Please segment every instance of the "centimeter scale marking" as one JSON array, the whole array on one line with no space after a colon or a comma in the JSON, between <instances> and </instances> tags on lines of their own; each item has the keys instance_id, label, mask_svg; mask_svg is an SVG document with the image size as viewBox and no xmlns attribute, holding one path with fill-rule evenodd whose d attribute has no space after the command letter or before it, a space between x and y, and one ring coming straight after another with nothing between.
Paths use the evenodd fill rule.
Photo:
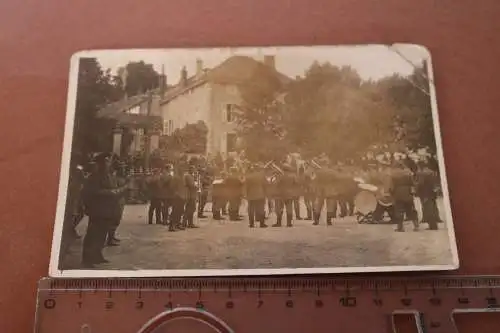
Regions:
<instances>
[{"instance_id":1,"label":"centimeter scale marking","mask_svg":"<svg viewBox=\"0 0 500 333\"><path fill-rule=\"evenodd\" d=\"M394 331L394 315L404 313L412 315L420 332L447 333L456 331L453 314L467 312L487 312L500 310L500 276L472 277L375 278L190 278L156 279L46 279L40 281L38 293L36 333L80 332L86 326L87 333L94 332L154 333L167 332L167 326L175 322L186 332L282 332L325 332L338 331L389 332ZM194 327L203 323L203 329Z\"/></svg>"}]
</instances>

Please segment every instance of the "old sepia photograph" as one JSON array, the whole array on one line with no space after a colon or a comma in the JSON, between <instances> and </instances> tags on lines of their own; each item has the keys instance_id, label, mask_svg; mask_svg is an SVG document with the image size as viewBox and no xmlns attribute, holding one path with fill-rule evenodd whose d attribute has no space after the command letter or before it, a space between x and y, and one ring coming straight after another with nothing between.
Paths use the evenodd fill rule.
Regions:
<instances>
[{"instance_id":1,"label":"old sepia photograph","mask_svg":"<svg viewBox=\"0 0 500 333\"><path fill-rule=\"evenodd\" d=\"M145 277L254 275L453 270L459 267L441 138L431 56L427 48L413 44L373 45L115 50L80 51L71 58L66 122L50 269L52 277Z\"/></svg>"}]
</instances>

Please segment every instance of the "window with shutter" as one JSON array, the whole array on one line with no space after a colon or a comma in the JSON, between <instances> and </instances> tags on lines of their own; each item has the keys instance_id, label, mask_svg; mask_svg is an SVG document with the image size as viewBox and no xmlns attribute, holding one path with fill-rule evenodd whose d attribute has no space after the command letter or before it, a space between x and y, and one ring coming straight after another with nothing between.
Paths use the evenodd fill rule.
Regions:
<instances>
[{"instance_id":1,"label":"window with shutter","mask_svg":"<svg viewBox=\"0 0 500 333\"><path fill-rule=\"evenodd\" d=\"M231 104L226 104L225 113L225 121L229 123L233 122L234 118L233 109L234 106Z\"/></svg>"}]
</instances>

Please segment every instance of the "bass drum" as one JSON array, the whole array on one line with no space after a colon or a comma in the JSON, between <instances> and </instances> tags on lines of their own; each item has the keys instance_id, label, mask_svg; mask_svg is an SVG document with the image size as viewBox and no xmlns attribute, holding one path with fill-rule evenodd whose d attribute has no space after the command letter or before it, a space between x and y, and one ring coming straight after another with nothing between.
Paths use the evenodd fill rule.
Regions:
<instances>
[{"instance_id":1,"label":"bass drum","mask_svg":"<svg viewBox=\"0 0 500 333\"><path fill-rule=\"evenodd\" d=\"M362 190L355 196L354 200L354 204L356 208L357 212L358 212L363 215L367 215L371 213L373 213L376 208L377 204L377 199L374 193L370 191L366 190Z\"/></svg>"}]
</instances>

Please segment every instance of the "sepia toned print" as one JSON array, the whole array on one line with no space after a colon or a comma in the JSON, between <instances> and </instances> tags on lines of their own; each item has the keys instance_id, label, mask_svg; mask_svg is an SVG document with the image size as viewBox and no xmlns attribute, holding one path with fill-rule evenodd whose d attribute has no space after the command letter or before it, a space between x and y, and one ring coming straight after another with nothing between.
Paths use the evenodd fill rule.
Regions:
<instances>
[{"instance_id":1,"label":"sepia toned print","mask_svg":"<svg viewBox=\"0 0 500 333\"><path fill-rule=\"evenodd\" d=\"M391 45L145 50L110 50L81 52L72 57L60 189L50 269L51 276L92 277L188 276L329 273L423 270L451 270L459 266L444 165L430 55L426 49L415 44Z\"/></svg>"}]
</instances>

